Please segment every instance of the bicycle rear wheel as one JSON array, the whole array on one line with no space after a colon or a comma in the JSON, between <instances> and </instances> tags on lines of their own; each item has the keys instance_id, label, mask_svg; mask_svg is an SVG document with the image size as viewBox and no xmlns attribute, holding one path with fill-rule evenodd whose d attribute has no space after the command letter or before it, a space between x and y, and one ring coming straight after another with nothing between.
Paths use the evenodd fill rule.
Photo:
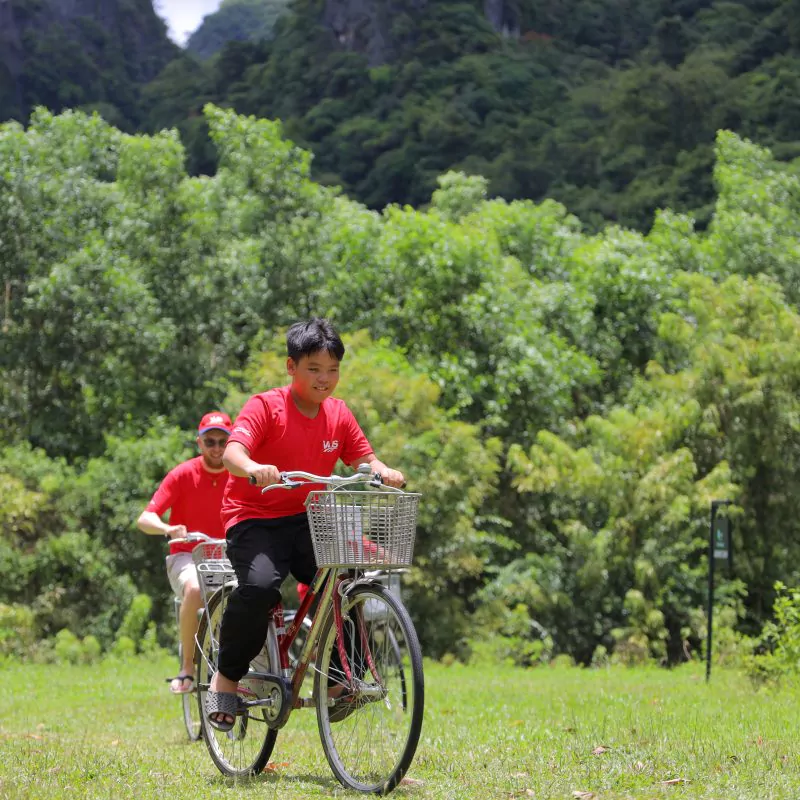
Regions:
<instances>
[{"instance_id":1,"label":"bicycle rear wheel","mask_svg":"<svg viewBox=\"0 0 800 800\"><path fill-rule=\"evenodd\" d=\"M333 773L344 786L362 792L385 794L394 789L406 772L414 756L421 731L424 701L424 683L421 651L417 636L407 611L400 601L384 587L377 583L357 587L342 600L344 647L353 678L348 682L338 653L336 629L332 612L327 618L321 634L314 691L319 729L323 748Z\"/></svg>"},{"instance_id":2,"label":"bicycle rear wheel","mask_svg":"<svg viewBox=\"0 0 800 800\"><path fill-rule=\"evenodd\" d=\"M259 774L266 765L274 747L278 731L267 727L266 709L262 707L250 708L246 714L237 715L234 727L229 731L219 731L210 724L205 708L206 695L217 663L220 624L231 590L231 586L223 586L209 599L207 613L203 616L198 633L198 647L196 651L198 682L198 695L202 720L202 732L211 757L220 772L228 776L238 777ZM240 682L240 696L244 699L254 699ZM266 653L266 649L260 654L259 668L263 670L267 665L263 663ZM273 673L278 671L271 664Z\"/></svg>"}]
</instances>

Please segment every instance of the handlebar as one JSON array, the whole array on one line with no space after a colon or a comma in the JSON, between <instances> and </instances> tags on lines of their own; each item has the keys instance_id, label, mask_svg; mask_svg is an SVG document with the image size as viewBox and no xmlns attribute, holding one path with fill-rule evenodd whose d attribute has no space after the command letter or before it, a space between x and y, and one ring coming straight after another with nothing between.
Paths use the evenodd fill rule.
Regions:
<instances>
[{"instance_id":1,"label":"handlebar","mask_svg":"<svg viewBox=\"0 0 800 800\"><path fill-rule=\"evenodd\" d=\"M368 464L360 464L356 473L350 476L340 476L336 475L322 476L303 471L286 471L280 473L281 483L272 484L262 488L262 494L274 489L291 489L311 483L331 485L335 488L353 483L363 483L375 487L382 487L391 491L398 492L403 491L384 484L380 473L371 473ZM256 481L252 475L248 479L250 484L255 485Z\"/></svg>"},{"instance_id":2,"label":"handlebar","mask_svg":"<svg viewBox=\"0 0 800 800\"><path fill-rule=\"evenodd\" d=\"M220 539L209 536L201 532L188 532L185 537L170 539L170 543L193 543L195 544L208 542L213 543L219 543Z\"/></svg>"}]
</instances>

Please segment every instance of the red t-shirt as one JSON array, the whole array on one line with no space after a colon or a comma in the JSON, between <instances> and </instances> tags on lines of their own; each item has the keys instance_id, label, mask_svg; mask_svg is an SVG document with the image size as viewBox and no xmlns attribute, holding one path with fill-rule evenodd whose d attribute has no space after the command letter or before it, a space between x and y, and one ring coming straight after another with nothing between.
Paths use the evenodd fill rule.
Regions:
<instances>
[{"instance_id":1,"label":"red t-shirt","mask_svg":"<svg viewBox=\"0 0 800 800\"><path fill-rule=\"evenodd\" d=\"M373 452L372 448L350 410L342 400L330 397L323 401L315 418L310 420L298 410L291 396L290 387L286 386L252 396L245 404L235 422L229 442L238 442L245 446L253 460L261 464L272 464L282 471L300 470L319 475L330 475L339 459L348 465ZM312 487L300 487L290 490L276 489L261 495L261 487L250 485L248 479L231 475L226 488L222 508L222 519L226 530L245 519L269 519L305 513L304 502Z\"/></svg>"},{"instance_id":2,"label":"red t-shirt","mask_svg":"<svg viewBox=\"0 0 800 800\"><path fill-rule=\"evenodd\" d=\"M224 538L224 532L220 512L225 486L229 477L227 470L216 473L209 472L204 466L204 461L201 455L180 464L168 473L146 507L146 511L152 511L161 516L170 508L169 522L173 525L184 524L189 532L201 532L216 538ZM170 543L170 553L189 552L195 547L197 543Z\"/></svg>"}]
</instances>

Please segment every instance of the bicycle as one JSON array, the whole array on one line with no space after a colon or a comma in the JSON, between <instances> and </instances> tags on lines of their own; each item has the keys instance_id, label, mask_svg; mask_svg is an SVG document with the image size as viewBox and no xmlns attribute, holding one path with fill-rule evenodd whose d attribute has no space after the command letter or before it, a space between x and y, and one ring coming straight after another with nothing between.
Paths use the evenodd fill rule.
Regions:
<instances>
[{"instance_id":1,"label":"bicycle","mask_svg":"<svg viewBox=\"0 0 800 800\"><path fill-rule=\"evenodd\" d=\"M265 645L238 686L242 704L231 731L219 731L208 720L204 699L217 664L219 625L236 578L227 558L198 558L196 563L206 606L197 636L196 658L203 736L214 764L227 776L257 775L266 765L279 732L294 709L315 707L322 746L332 772L342 785L360 792L386 794L396 787L412 762L421 732L424 701L424 682L421 650L413 624L400 599L375 578L365 574L369 569L393 570L411 565L419 495L383 486L364 464L352 477L320 476L300 471L281 473L281 483L266 487L262 491L293 488L310 482L334 488L310 492L306 505L318 569L309 591L287 627L281 603L273 609ZM310 667L314 687L310 697L300 697L304 678ZM295 665L288 656L297 638L306 634ZM320 600L307 629L303 623L316 596ZM351 491L350 483L368 484L363 491Z\"/></svg>"},{"instance_id":2,"label":"bicycle","mask_svg":"<svg viewBox=\"0 0 800 800\"><path fill-rule=\"evenodd\" d=\"M190 741L194 742L199 740L202 735L202 717L197 692L197 686L196 681L191 692L181 693L182 718ZM215 543L219 545L220 541L199 532L189 532L183 537L174 541L178 543L194 543L198 546L208 543L211 549L203 551L203 555L221 555L222 551L217 547L217 551L213 550ZM173 604L177 629L180 631L180 613L183 600L177 596L173 596ZM178 664L183 665L183 646L178 636Z\"/></svg>"}]
</instances>

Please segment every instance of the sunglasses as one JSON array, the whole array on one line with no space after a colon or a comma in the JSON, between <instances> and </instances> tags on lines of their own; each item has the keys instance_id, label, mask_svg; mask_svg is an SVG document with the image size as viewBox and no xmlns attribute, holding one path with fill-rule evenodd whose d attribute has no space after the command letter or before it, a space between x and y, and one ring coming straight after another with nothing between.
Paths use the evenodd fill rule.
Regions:
<instances>
[{"instance_id":1,"label":"sunglasses","mask_svg":"<svg viewBox=\"0 0 800 800\"><path fill-rule=\"evenodd\" d=\"M210 449L213 448L220 448L225 446L227 442L228 437L218 438L204 437L202 441L205 447Z\"/></svg>"}]
</instances>

